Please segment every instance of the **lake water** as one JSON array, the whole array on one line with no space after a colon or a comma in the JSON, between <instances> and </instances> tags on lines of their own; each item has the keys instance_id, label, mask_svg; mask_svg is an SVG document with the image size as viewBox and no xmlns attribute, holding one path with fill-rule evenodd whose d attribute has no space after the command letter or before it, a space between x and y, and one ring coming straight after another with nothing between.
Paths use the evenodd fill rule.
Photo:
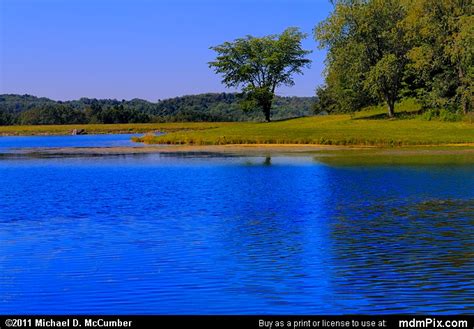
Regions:
<instances>
[{"instance_id":1,"label":"lake water","mask_svg":"<svg viewBox=\"0 0 474 329\"><path fill-rule=\"evenodd\" d=\"M18 149L37 147L45 148L48 147L92 147L123 146L142 146L145 144L139 143L135 143L131 141L131 136L140 136L136 134L94 134L96 135L54 136L0 136L0 153L11 152Z\"/></svg>"},{"instance_id":2,"label":"lake water","mask_svg":"<svg viewBox=\"0 0 474 329\"><path fill-rule=\"evenodd\" d=\"M0 313L81 314L352 314L424 313L439 314L474 313L474 246L473 242L474 206L474 168L470 166L356 166L334 167L323 164L310 157L217 157L141 155L135 156L80 158L14 159L0 160Z\"/></svg>"}]
</instances>

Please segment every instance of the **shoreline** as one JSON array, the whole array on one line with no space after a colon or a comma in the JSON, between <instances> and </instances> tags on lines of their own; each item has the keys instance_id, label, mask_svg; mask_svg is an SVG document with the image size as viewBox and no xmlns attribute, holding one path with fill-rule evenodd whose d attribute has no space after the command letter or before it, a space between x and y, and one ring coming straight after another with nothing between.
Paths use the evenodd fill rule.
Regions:
<instances>
[{"instance_id":1,"label":"shoreline","mask_svg":"<svg viewBox=\"0 0 474 329\"><path fill-rule=\"evenodd\" d=\"M0 137L32 137L39 136L37 137L58 136L65 136L63 137L72 136L83 136L106 135L125 135L130 134L143 135L148 133L152 133L156 134L160 133L164 133L164 131L158 131L160 130L152 131L142 131L138 130L134 131L126 130L118 130L116 131L104 130L102 131L93 131L89 133L83 134L79 134L75 135L70 132L61 131L53 132L45 132L37 131L27 132L23 131L17 132L0 132ZM170 131L174 131L171 128Z\"/></svg>"},{"instance_id":2,"label":"shoreline","mask_svg":"<svg viewBox=\"0 0 474 329\"><path fill-rule=\"evenodd\" d=\"M0 134L8 138L16 138L6 136L30 136L34 135L47 136L69 136L74 129L87 131L86 136L128 133L137 137L133 140L155 145L161 148L163 144L173 145L181 151L181 144L194 149L212 147L212 153L224 144L224 152L229 147L236 149L244 147L248 149L255 145L268 151L274 148L290 152L297 152L301 147L308 148L334 147L353 148L382 147L380 148L422 146L430 147L433 145L447 147L454 145L474 145L474 130L471 124L464 122L428 121L417 118L394 120L371 120L372 112L367 112L365 119L355 119L348 115L312 116L268 123L256 122L189 122L134 124L105 124L71 125L15 126L0 126ZM118 150L117 152L137 153L142 151Z\"/></svg>"},{"instance_id":3,"label":"shoreline","mask_svg":"<svg viewBox=\"0 0 474 329\"><path fill-rule=\"evenodd\" d=\"M189 158L209 159L214 158L263 158L265 164L271 163L272 158L286 158L288 164L299 163L299 159L303 159L329 166L344 167L359 167L368 168L372 166L429 166L433 165L444 166L467 166L472 167L474 163L474 148L472 144L462 146L458 144L449 146L411 146L387 148L368 146L361 147L349 146L288 144L235 144L233 145L212 145L208 146L196 145L166 145L111 147L76 147L12 149L7 150L11 153L0 153L0 161L41 161L51 159L79 159L83 161L94 159L120 162L122 158L146 158L150 161L159 163L161 158L169 157L178 159Z\"/></svg>"},{"instance_id":4,"label":"shoreline","mask_svg":"<svg viewBox=\"0 0 474 329\"><path fill-rule=\"evenodd\" d=\"M391 147L364 146L350 145L351 146L337 145L299 144L238 144L216 145L179 145L161 144L151 145L129 146L95 147L49 147L27 148L12 149L4 153L0 153L4 156L10 155L21 156L46 156L50 155L61 156L72 156L79 155L84 156L150 154L189 153L206 153L244 155L287 155L344 154L353 156L374 155L405 156L428 155L457 155L461 154L470 155L474 155L474 143L458 144L422 145L413 146Z\"/></svg>"},{"instance_id":5,"label":"shoreline","mask_svg":"<svg viewBox=\"0 0 474 329\"><path fill-rule=\"evenodd\" d=\"M168 133L180 131L207 129L228 125L228 122L203 122L199 123L191 122L168 122L164 123L145 123L105 124L77 124L55 125L48 125L0 126L0 137L39 136L71 136L74 129L86 131L85 135L97 135L120 134L134 134L141 135L149 133Z\"/></svg>"}]
</instances>

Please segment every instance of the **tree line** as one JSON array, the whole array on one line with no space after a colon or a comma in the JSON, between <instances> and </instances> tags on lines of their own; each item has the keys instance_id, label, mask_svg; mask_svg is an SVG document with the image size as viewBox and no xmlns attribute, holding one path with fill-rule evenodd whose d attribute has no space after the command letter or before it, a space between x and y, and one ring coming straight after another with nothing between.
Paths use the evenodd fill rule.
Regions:
<instances>
[{"instance_id":1,"label":"tree line","mask_svg":"<svg viewBox=\"0 0 474 329\"><path fill-rule=\"evenodd\" d=\"M333 10L329 17L316 26L314 35L320 47L328 50L326 61L325 84L317 89L316 112L341 113L357 111L366 106L386 102L389 117L393 116L396 101L404 97L414 97L427 109L467 113L473 109L473 79L474 23L472 0L335 0Z\"/></svg>"},{"instance_id":2,"label":"tree line","mask_svg":"<svg viewBox=\"0 0 474 329\"><path fill-rule=\"evenodd\" d=\"M241 96L235 93L207 93L209 94L192 95L179 97L151 102L141 99L123 100L82 98L78 100L66 101L55 101L47 98L28 95L20 95L8 94L0 95L0 125L29 125L52 124L125 123L170 122L195 121L260 121L264 118L260 112L248 111L244 110L240 104ZM272 111L274 118L281 119L311 115L315 97L276 97Z\"/></svg>"},{"instance_id":3,"label":"tree line","mask_svg":"<svg viewBox=\"0 0 474 329\"><path fill-rule=\"evenodd\" d=\"M473 82L474 21L472 0L332 0L333 9L328 18L318 24L314 31L314 37L320 48L327 50L325 84L317 88L314 113L341 113L354 112L371 105L376 105L382 102L386 104L388 117L395 117L395 103L404 97L416 98L425 109L467 114L473 107ZM222 76L222 83L229 87L241 87L244 103L261 110L269 122L275 89L282 85L290 86L294 84L293 75L303 74L303 69L309 67L310 61L306 56L311 52L302 48L302 41L307 35L292 27L280 34L261 37L248 36L210 48L218 55L208 65Z\"/></svg>"}]
</instances>

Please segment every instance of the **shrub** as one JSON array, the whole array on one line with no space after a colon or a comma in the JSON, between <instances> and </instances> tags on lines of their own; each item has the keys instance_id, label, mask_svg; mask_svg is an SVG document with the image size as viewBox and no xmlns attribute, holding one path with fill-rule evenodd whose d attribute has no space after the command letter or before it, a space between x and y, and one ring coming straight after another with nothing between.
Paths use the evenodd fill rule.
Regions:
<instances>
[{"instance_id":1,"label":"shrub","mask_svg":"<svg viewBox=\"0 0 474 329\"><path fill-rule=\"evenodd\" d=\"M421 115L422 119L427 121L436 120L448 122L453 122L460 121L463 119L463 115L457 112L452 112L445 109L438 110L436 109L430 109L426 111Z\"/></svg>"},{"instance_id":2,"label":"shrub","mask_svg":"<svg viewBox=\"0 0 474 329\"><path fill-rule=\"evenodd\" d=\"M442 108L439 112L439 119L442 121L450 122L461 121L463 117L462 115L456 112L451 112L447 110L443 109Z\"/></svg>"}]
</instances>

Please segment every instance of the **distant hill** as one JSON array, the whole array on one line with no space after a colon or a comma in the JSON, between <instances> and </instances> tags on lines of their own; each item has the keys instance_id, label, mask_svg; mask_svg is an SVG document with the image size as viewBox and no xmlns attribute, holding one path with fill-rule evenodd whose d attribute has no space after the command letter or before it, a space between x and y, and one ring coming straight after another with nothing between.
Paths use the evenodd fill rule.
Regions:
<instances>
[{"instance_id":1,"label":"distant hill","mask_svg":"<svg viewBox=\"0 0 474 329\"><path fill-rule=\"evenodd\" d=\"M55 101L47 98L28 95L4 94L0 96L0 125L17 124L56 124L79 123L171 122L182 121L256 121L263 120L263 116L259 110L244 112L239 105L239 95L234 93L207 93L205 94L191 95L162 100L155 103L140 99L124 100L83 98L71 101ZM278 120L311 115L315 97L283 97L277 96L274 101L272 120Z\"/></svg>"}]
</instances>

